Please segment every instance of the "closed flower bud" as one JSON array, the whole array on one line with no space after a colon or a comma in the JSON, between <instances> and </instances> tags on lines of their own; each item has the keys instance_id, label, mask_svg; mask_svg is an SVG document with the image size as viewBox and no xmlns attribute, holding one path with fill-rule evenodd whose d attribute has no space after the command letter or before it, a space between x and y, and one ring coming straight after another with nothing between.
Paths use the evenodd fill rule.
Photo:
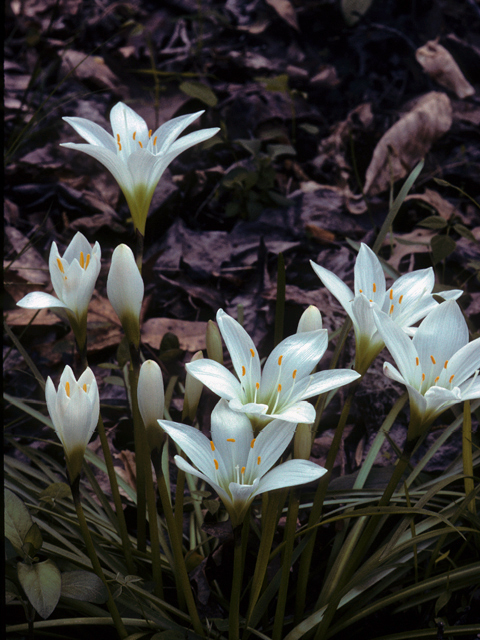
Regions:
<instances>
[{"instance_id":1,"label":"closed flower bud","mask_svg":"<svg viewBox=\"0 0 480 640\"><path fill-rule=\"evenodd\" d=\"M151 450L158 449L160 451L164 440L164 434L157 421L163 419L164 409L164 389L162 373L158 364L152 360L146 360L141 367L138 382L138 389L137 394L139 410L145 426L147 438Z\"/></svg>"},{"instance_id":2,"label":"closed flower bud","mask_svg":"<svg viewBox=\"0 0 480 640\"><path fill-rule=\"evenodd\" d=\"M185 392L182 419L188 417L190 421L194 420L203 388L203 384L195 378L187 371L185 385ZM192 358L191 362L201 359L203 359L203 355L202 351L198 351Z\"/></svg>"},{"instance_id":3,"label":"closed flower bud","mask_svg":"<svg viewBox=\"0 0 480 640\"><path fill-rule=\"evenodd\" d=\"M297 425L294 438L294 458L297 459L309 460L312 446L312 430L310 424L301 423Z\"/></svg>"},{"instance_id":4,"label":"closed flower bud","mask_svg":"<svg viewBox=\"0 0 480 640\"><path fill-rule=\"evenodd\" d=\"M121 322L128 341L138 348L140 341L140 325L139 321L144 292L144 283L139 271L132 251L127 245L121 244L114 250L107 280L107 293L109 300Z\"/></svg>"},{"instance_id":5,"label":"closed flower bud","mask_svg":"<svg viewBox=\"0 0 480 640\"><path fill-rule=\"evenodd\" d=\"M322 319L321 314L318 308L314 305L310 305L303 313L298 324L297 333L301 333L313 331L320 329L322 329Z\"/></svg>"},{"instance_id":6,"label":"closed flower bud","mask_svg":"<svg viewBox=\"0 0 480 640\"><path fill-rule=\"evenodd\" d=\"M223 348L222 341L219 329L216 323L209 319L207 326L206 333L206 345L208 358L217 362L223 365Z\"/></svg>"}]
</instances>

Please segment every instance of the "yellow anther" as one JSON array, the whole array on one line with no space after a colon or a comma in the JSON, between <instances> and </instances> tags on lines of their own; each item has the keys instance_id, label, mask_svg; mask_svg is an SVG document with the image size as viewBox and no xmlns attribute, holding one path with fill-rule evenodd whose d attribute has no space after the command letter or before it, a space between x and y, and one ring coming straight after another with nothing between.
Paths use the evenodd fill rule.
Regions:
<instances>
[{"instance_id":1,"label":"yellow anther","mask_svg":"<svg viewBox=\"0 0 480 640\"><path fill-rule=\"evenodd\" d=\"M153 142L153 146L154 146L156 145L157 137L158 136L155 136Z\"/></svg>"},{"instance_id":2,"label":"yellow anther","mask_svg":"<svg viewBox=\"0 0 480 640\"><path fill-rule=\"evenodd\" d=\"M279 393L280 393L282 389L282 385L280 384L278 384L277 391Z\"/></svg>"},{"instance_id":3,"label":"yellow anther","mask_svg":"<svg viewBox=\"0 0 480 640\"><path fill-rule=\"evenodd\" d=\"M233 438L229 438L228 437L227 442L235 442L235 439Z\"/></svg>"},{"instance_id":4,"label":"yellow anther","mask_svg":"<svg viewBox=\"0 0 480 640\"><path fill-rule=\"evenodd\" d=\"M253 349L251 348L250 347L250 352L253 359L255 357L255 353Z\"/></svg>"},{"instance_id":5,"label":"yellow anther","mask_svg":"<svg viewBox=\"0 0 480 640\"><path fill-rule=\"evenodd\" d=\"M295 369L292 374L292 378L295 379L297 374L297 369Z\"/></svg>"},{"instance_id":6,"label":"yellow anther","mask_svg":"<svg viewBox=\"0 0 480 640\"><path fill-rule=\"evenodd\" d=\"M240 473L243 474L245 473L246 468L244 465L241 469Z\"/></svg>"},{"instance_id":7,"label":"yellow anther","mask_svg":"<svg viewBox=\"0 0 480 640\"><path fill-rule=\"evenodd\" d=\"M389 299L392 300L393 298L393 289L391 289L389 295Z\"/></svg>"},{"instance_id":8,"label":"yellow anther","mask_svg":"<svg viewBox=\"0 0 480 640\"><path fill-rule=\"evenodd\" d=\"M261 461L261 456L258 456L257 461L257 465L260 465Z\"/></svg>"},{"instance_id":9,"label":"yellow anther","mask_svg":"<svg viewBox=\"0 0 480 640\"><path fill-rule=\"evenodd\" d=\"M449 379L449 383L450 383L452 382L455 375L454 373Z\"/></svg>"},{"instance_id":10,"label":"yellow anther","mask_svg":"<svg viewBox=\"0 0 480 640\"><path fill-rule=\"evenodd\" d=\"M218 472L219 466L218 462L215 458L214 461L215 468Z\"/></svg>"},{"instance_id":11,"label":"yellow anther","mask_svg":"<svg viewBox=\"0 0 480 640\"><path fill-rule=\"evenodd\" d=\"M278 364L280 367L282 362L283 356L283 355L280 355L278 359Z\"/></svg>"},{"instance_id":12,"label":"yellow anther","mask_svg":"<svg viewBox=\"0 0 480 640\"><path fill-rule=\"evenodd\" d=\"M122 149L121 143L119 142L117 142L119 149L120 152Z\"/></svg>"},{"instance_id":13,"label":"yellow anther","mask_svg":"<svg viewBox=\"0 0 480 640\"><path fill-rule=\"evenodd\" d=\"M439 378L439 376L437 376L434 381L434 385L438 382Z\"/></svg>"},{"instance_id":14,"label":"yellow anther","mask_svg":"<svg viewBox=\"0 0 480 640\"><path fill-rule=\"evenodd\" d=\"M425 379L425 373L422 373L422 383Z\"/></svg>"},{"instance_id":15,"label":"yellow anther","mask_svg":"<svg viewBox=\"0 0 480 640\"><path fill-rule=\"evenodd\" d=\"M84 256L83 252L80 252L80 265L83 270L84 267Z\"/></svg>"},{"instance_id":16,"label":"yellow anther","mask_svg":"<svg viewBox=\"0 0 480 640\"><path fill-rule=\"evenodd\" d=\"M250 445L252 449L253 449L255 442L256 439L254 439L256 438L252 439L251 444L252 445Z\"/></svg>"},{"instance_id":17,"label":"yellow anther","mask_svg":"<svg viewBox=\"0 0 480 640\"><path fill-rule=\"evenodd\" d=\"M215 451L215 446L213 442L214 441L210 441L211 450L214 451Z\"/></svg>"},{"instance_id":18,"label":"yellow anther","mask_svg":"<svg viewBox=\"0 0 480 640\"><path fill-rule=\"evenodd\" d=\"M398 299L399 304L401 304L403 299L403 295L402 295L399 297L399 301Z\"/></svg>"},{"instance_id":19,"label":"yellow anther","mask_svg":"<svg viewBox=\"0 0 480 640\"><path fill-rule=\"evenodd\" d=\"M58 257L57 260L58 267L62 274L66 273L64 271L63 265L60 259Z\"/></svg>"},{"instance_id":20,"label":"yellow anther","mask_svg":"<svg viewBox=\"0 0 480 640\"><path fill-rule=\"evenodd\" d=\"M447 370L448 360L446 360L444 366L445 370L446 368Z\"/></svg>"},{"instance_id":21,"label":"yellow anther","mask_svg":"<svg viewBox=\"0 0 480 640\"><path fill-rule=\"evenodd\" d=\"M394 305L392 304L390 307L389 311L389 315L391 315L392 314L394 309Z\"/></svg>"},{"instance_id":22,"label":"yellow anther","mask_svg":"<svg viewBox=\"0 0 480 640\"><path fill-rule=\"evenodd\" d=\"M416 366L419 366L419 359L420 358L416 357Z\"/></svg>"},{"instance_id":23,"label":"yellow anther","mask_svg":"<svg viewBox=\"0 0 480 640\"><path fill-rule=\"evenodd\" d=\"M359 289L359 293L363 293L363 290L361 289Z\"/></svg>"},{"instance_id":24,"label":"yellow anther","mask_svg":"<svg viewBox=\"0 0 480 640\"><path fill-rule=\"evenodd\" d=\"M152 135L152 130L150 129L148 134L149 138L150 139Z\"/></svg>"},{"instance_id":25,"label":"yellow anther","mask_svg":"<svg viewBox=\"0 0 480 640\"><path fill-rule=\"evenodd\" d=\"M245 366L242 365L242 377L246 375L246 370Z\"/></svg>"},{"instance_id":26,"label":"yellow anther","mask_svg":"<svg viewBox=\"0 0 480 640\"><path fill-rule=\"evenodd\" d=\"M430 357L433 364L435 365L436 363L435 359L432 354Z\"/></svg>"},{"instance_id":27,"label":"yellow anther","mask_svg":"<svg viewBox=\"0 0 480 640\"><path fill-rule=\"evenodd\" d=\"M120 134L117 133L117 143L120 143Z\"/></svg>"},{"instance_id":28,"label":"yellow anther","mask_svg":"<svg viewBox=\"0 0 480 640\"><path fill-rule=\"evenodd\" d=\"M138 142L140 146L140 148L144 149L143 148L143 145L141 141L138 141Z\"/></svg>"},{"instance_id":29,"label":"yellow anther","mask_svg":"<svg viewBox=\"0 0 480 640\"><path fill-rule=\"evenodd\" d=\"M377 284L373 283L373 291L375 294L376 290L376 285Z\"/></svg>"},{"instance_id":30,"label":"yellow anther","mask_svg":"<svg viewBox=\"0 0 480 640\"><path fill-rule=\"evenodd\" d=\"M259 390L260 386L259 382L256 382L255 386L257 391Z\"/></svg>"},{"instance_id":31,"label":"yellow anther","mask_svg":"<svg viewBox=\"0 0 480 640\"><path fill-rule=\"evenodd\" d=\"M90 254L87 254L86 262L85 267L85 271L88 268L90 260Z\"/></svg>"},{"instance_id":32,"label":"yellow anther","mask_svg":"<svg viewBox=\"0 0 480 640\"><path fill-rule=\"evenodd\" d=\"M70 397L70 383L67 381L65 385L65 390L68 397Z\"/></svg>"},{"instance_id":33,"label":"yellow anther","mask_svg":"<svg viewBox=\"0 0 480 640\"><path fill-rule=\"evenodd\" d=\"M83 389L86 394L87 391L87 386L86 382L83 386Z\"/></svg>"},{"instance_id":34,"label":"yellow anther","mask_svg":"<svg viewBox=\"0 0 480 640\"><path fill-rule=\"evenodd\" d=\"M136 130L133 134L133 136L132 136L134 141L135 141L136 135Z\"/></svg>"}]
</instances>

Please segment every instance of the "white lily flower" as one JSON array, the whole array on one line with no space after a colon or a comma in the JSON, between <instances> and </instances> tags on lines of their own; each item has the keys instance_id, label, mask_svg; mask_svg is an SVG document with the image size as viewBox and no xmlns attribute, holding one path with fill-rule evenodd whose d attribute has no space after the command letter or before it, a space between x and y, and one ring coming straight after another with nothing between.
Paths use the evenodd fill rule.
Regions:
<instances>
[{"instance_id":1,"label":"white lily flower","mask_svg":"<svg viewBox=\"0 0 480 640\"><path fill-rule=\"evenodd\" d=\"M158 420L163 418L164 412L164 386L162 373L159 365L154 360L146 360L141 366L138 380L137 395L139 409L145 428L148 442L151 450L157 449L160 450L163 444L164 436L163 432L158 425Z\"/></svg>"},{"instance_id":2,"label":"white lily flower","mask_svg":"<svg viewBox=\"0 0 480 640\"><path fill-rule=\"evenodd\" d=\"M65 143L60 146L82 151L100 161L112 174L117 181L127 200L135 227L144 235L147 216L153 194L158 183L167 166L183 151L214 136L220 130L216 128L204 129L189 134L177 140L178 136L205 111L177 117L166 122L153 132L148 127L144 119L123 103L119 101L111 110L110 119L113 136L97 124L87 119L75 117L62 118L75 129L89 144Z\"/></svg>"},{"instance_id":3,"label":"white lily flower","mask_svg":"<svg viewBox=\"0 0 480 640\"><path fill-rule=\"evenodd\" d=\"M289 460L272 469L291 441L295 431L295 423L276 419L269 423L255 439L251 424L247 416L230 410L226 401L221 399L211 414L211 441L194 427L167 421L158 421L162 427L191 460L195 467L180 456L174 456L177 467L200 478L213 487L223 501L232 521L233 528L241 523L249 506L255 497L267 491L303 484L316 480L326 473L326 469L312 462L304 460Z\"/></svg>"},{"instance_id":4,"label":"white lily flower","mask_svg":"<svg viewBox=\"0 0 480 640\"><path fill-rule=\"evenodd\" d=\"M109 300L121 322L128 340L138 348L140 340L140 315L144 292L144 284L131 249L126 244L120 244L113 252L110 269L107 279L107 293Z\"/></svg>"},{"instance_id":5,"label":"white lily flower","mask_svg":"<svg viewBox=\"0 0 480 640\"><path fill-rule=\"evenodd\" d=\"M82 233L77 232L64 253L63 257L60 256L56 242L52 243L49 258L49 269L53 287L58 298L44 292L30 292L16 304L21 307L34 309L51 308L64 309L71 324L80 347L84 345L86 338L86 331L87 311L99 273L101 265L101 247L97 241L93 248Z\"/></svg>"},{"instance_id":6,"label":"white lily flower","mask_svg":"<svg viewBox=\"0 0 480 640\"><path fill-rule=\"evenodd\" d=\"M312 423L315 419L315 409L305 399L321 394L349 383L361 376L357 372L344 369L323 371L310 375L327 348L328 340L328 331L323 329L292 335L277 345L267 359L262 372L258 353L252 340L240 324L220 309L217 313L217 323L231 357L237 377L217 361L206 359L186 364L188 372L199 380L222 398L228 400L230 409L247 414L256 427L260 428L274 418L278 418L295 423Z\"/></svg>"},{"instance_id":7,"label":"white lily flower","mask_svg":"<svg viewBox=\"0 0 480 640\"><path fill-rule=\"evenodd\" d=\"M469 343L469 334L467 324L459 307L455 301L447 301L437 306L423 321L411 340L384 312L375 311L375 321L389 351L397 364L398 369L388 363L384 363L384 373L394 380L406 385L409 394L411 418L410 423L410 437L417 436L432 423L434 419L450 406L459 402L480 397L480 338Z\"/></svg>"},{"instance_id":8,"label":"white lily flower","mask_svg":"<svg viewBox=\"0 0 480 640\"><path fill-rule=\"evenodd\" d=\"M354 269L354 292L337 276L330 271L311 261L313 269L324 285L338 300L352 320L356 342L355 369L363 374L384 347L384 342L375 325L373 307L378 308L390 316L393 321L407 333L413 334L412 325L424 317L438 305L432 294L435 281L432 267L401 275L387 291L384 273L379 259L369 247L362 242ZM459 298L463 293L460 289L434 293L446 300Z\"/></svg>"},{"instance_id":9,"label":"white lily flower","mask_svg":"<svg viewBox=\"0 0 480 640\"><path fill-rule=\"evenodd\" d=\"M67 365L64 370L57 391L50 377L47 380L45 390L47 407L55 430L62 443L66 458L70 481L74 481L80 472L87 445L96 427L99 417L99 396L96 380L90 368L86 369L77 381L71 368Z\"/></svg>"}]
</instances>

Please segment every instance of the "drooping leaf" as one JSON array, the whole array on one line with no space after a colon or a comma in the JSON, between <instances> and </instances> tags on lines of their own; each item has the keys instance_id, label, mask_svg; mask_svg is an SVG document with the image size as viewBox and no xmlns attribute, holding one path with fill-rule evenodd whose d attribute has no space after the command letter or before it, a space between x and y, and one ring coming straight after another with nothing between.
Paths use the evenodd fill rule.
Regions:
<instances>
[{"instance_id":1,"label":"drooping leaf","mask_svg":"<svg viewBox=\"0 0 480 640\"><path fill-rule=\"evenodd\" d=\"M4 492L5 508L5 536L19 553L23 556L22 548L27 534L32 526L33 522L29 512L21 500L11 491L6 488Z\"/></svg>"},{"instance_id":2,"label":"drooping leaf","mask_svg":"<svg viewBox=\"0 0 480 640\"><path fill-rule=\"evenodd\" d=\"M211 107L215 107L218 101L217 98L211 89L206 85L200 82L194 81L185 81L180 84L180 90L189 96L197 99Z\"/></svg>"},{"instance_id":3,"label":"drooping leaf","mask_svg":"<svg viewBox=\"0 0 480 640\"><path fill-rule=\"evenodd\" d=\"M29 564L20 562L17 566L18 577L22 587L30 602L34 608L43 619L47 619L55 609L61 594L61 576L60 572L52 560L49 559L45 561L33 564Z\"/></svg>"},{"instance_id":4,"label":"drooping leaf","mask_svg":"<svg viewBox=\"0 0 480 640\"><path fill-rule=\"evenodd\" d=\"M61 595L82 601L98 604L106 602L108 598L108 594L105 586L97 575L91 572L80 570L75 570L61 573Z\"/></svg>"}]
</instances>

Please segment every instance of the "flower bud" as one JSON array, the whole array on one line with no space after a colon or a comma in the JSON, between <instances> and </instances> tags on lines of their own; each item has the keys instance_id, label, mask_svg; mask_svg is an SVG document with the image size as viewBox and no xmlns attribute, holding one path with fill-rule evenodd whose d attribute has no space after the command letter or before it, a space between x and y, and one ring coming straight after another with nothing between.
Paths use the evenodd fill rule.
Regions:
<instances>
[{"instance_id":1,"label":"flower bud","mask_svg":"<svg viewBox=\"0 0 480 640\"><path fill-rule=\"evenodd\" d=\"M216 323L209 319L207 326L206 333L206 345L208 358L209 358L223 365L223 348L222 341L219 329Z\"/></svg>"},{"instance_id":2,"label":"flower bud","mask_svg":"<svg viewBox=\"0 0 480 640\"><path fill-rule=\"evenodd\" d=\"M162 373L158 364L152 360L147 360L141 365L138 383L138 389L137 394L139 410L144 423L148 442L151 450L158 449L160 451L164 440L164 433L158 424L158 420L164 418L164 387Z\"/></svg>"},{"instance_id":3,"label":"flower bud","mask_svg":"<svg viewBox=\"0 0 480 640\"><path fill-rule=\"evenodd\" d=\"M107 293L109 300L121 322L128 340L138 349L140 341L140 315L144 292L144 284L135 261L133 253L127 245L121 244L114 250L107 280Z\"/></svg>"},{"instance_id":4,"label":"flower bud","mask_svg":"<svg viewBox=\"0 0 480 640\"><path fill-rule=\"evenodd\" d=\"M312 446L312 425L302 423L297 425L294 438L294 459L300 459L309 460Z\"/></svg>"},{"instance_id":5,"label":"flower bud","mask_svg":"<svg viewBox=\"0 0 480 640\"><path fill-rule=\"evenodd\" d=\"M203 384L195 378L187 371L186 376L185 387L184 406L183 404L182 420L188 417L190 421L194 420L203 388ZM203 359L203 355L202 351L197 351L191 359L191 363L197 360Z\"/></svg>"},{"instance_id":6,"label":"flower bud","mask_svg":"<svg viewBox=\"0 0 480 640\"><path fill-rule=\"evenodd\" d=\"M55 430L63 445L71 484L76 479L80 472L87 445L98 422L99 416L99 396L96 380L90 368L86 369L77 381L70 366L66 366L60 379L58 390L56 390L50 376L47 380L45 391L47 407Z\"/></svg>"},{"instance_id":7,"label":"flower bud","mask_svg":"<svg viewBox=\"0 0 480 640\"><path fill-rule=\"evenodd\" d=\"M321 314L318 308L314 305L310 305L303 313L298 324L297 333L301 333L313 331L320 329L322 329L322 321Z\"/></svg>"}]
</instances>

